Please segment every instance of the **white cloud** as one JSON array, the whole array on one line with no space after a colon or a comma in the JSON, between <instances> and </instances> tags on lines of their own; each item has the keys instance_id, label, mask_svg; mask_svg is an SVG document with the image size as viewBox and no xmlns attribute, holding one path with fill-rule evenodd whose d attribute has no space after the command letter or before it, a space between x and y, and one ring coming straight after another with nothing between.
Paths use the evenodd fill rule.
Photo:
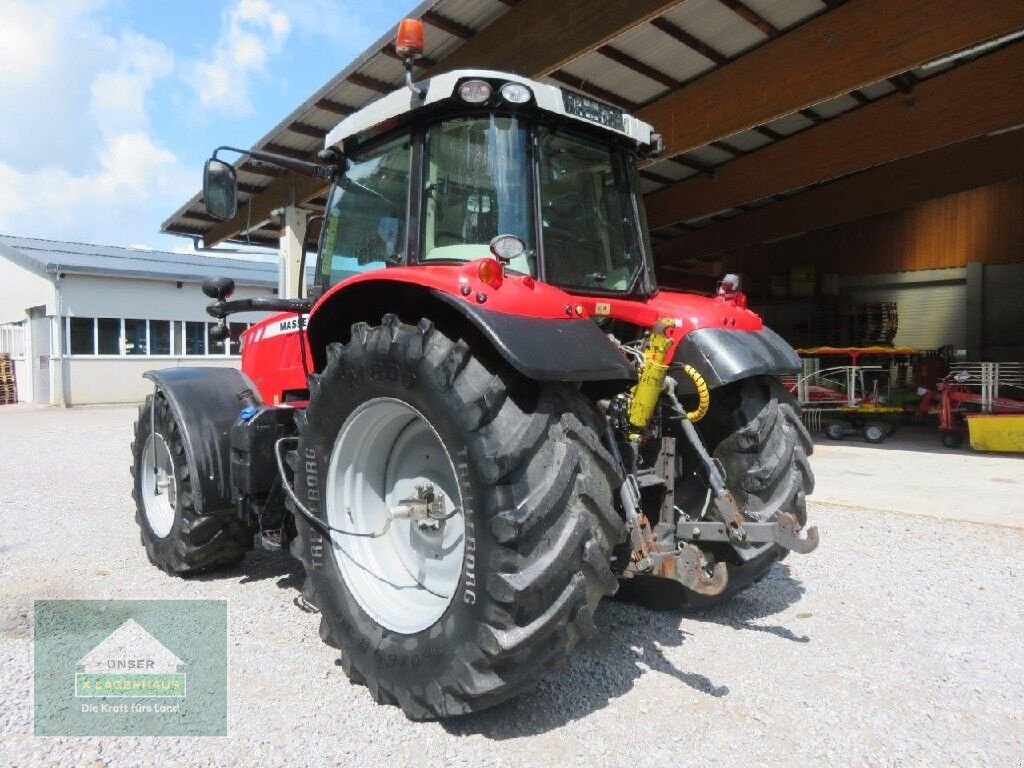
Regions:
<instances>
[{"instance_id":1,"label":"white cloud","mask_svg":"<svg viewBox=\"0 0 1024 768\"><path fill-rule=\"evenodd\" d=\"M63 238L105 243L143 238L154 235L152 220L146 215L154 200L170 209L170 202L185 199L196 182L192 173L186 173L174 154L159 146L144 132L131 132L112 136L99 153L97 169L77 175L59 166L47 166L31 171L20 171L0 161L0 231L59 239Z\"/></svg>"},{"instance_id":2,"label":"white cloud","mask_svg":"<svg viewBox=\"0 0 1024 768\"><path fill-rule=\"evenodd\" d=\"M92 117L106 136L129 130L149 127L145 104L146 95L157 80L172 73L174 68L173 58L169 50L161 44L143 36L131 32L121 35L117 43L118 56L114 66L97 73L90 84L91 110Z\"/></svg>"},{"instance_id":3,"label":"white cloud","mask_svg":"<svg viewBox=\"0 0 1024 768\"><path fill-rule=\"evenodd\" d=\"M366 21L368 9L365 4L353 2L349 0L276 0L277 4L287 16L296 32L325 41L331 46L352 47L360 51L372 38L372 32ZM342 55L338 62L338 68L347 63Z\"/></svg>"},{"instance_id":4,"label":"white cloud","mask_svg":"<svg viewBox=\"0 0 1024 768\"><path fill-rule=\"evenodd\" d=\"M173 153L152 136L146 102L155 84L174 70L174 57L163 44L131 31L111 31L99 22L98 10L106 11L104 0L66 2L6 0L0 4L0 119L0 232L98 242L142 242L155 236L155 217L172 209L195 190L196 181Z\"/></svg>"},{"instance_id":5,"label":"white cloud","mask_svg":"<svg viewBox=\"0 0 1024 768\"><path fill-rule=\"evenodd\" d=\"M247 114L253 111L250 93L253 78L265 73L267 59L281 51L291 31L291 24L287 15L271 6L268 0L239 0L223 14L221 34L212 47L212 56L194 63L184 76L195 92L199 105L207 110L231 114Z\"/></svg>"}]
</instances>

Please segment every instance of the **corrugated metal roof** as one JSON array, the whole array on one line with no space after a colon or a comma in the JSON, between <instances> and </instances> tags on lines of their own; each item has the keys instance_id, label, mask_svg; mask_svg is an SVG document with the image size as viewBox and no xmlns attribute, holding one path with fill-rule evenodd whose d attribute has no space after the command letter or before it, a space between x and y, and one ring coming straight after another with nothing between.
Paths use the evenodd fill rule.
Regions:
<instances>
[{"instance_id":1,"label":"corrugated metal roof","mask_svg":"<svg viewBox=\"0 0 1024 768\"><path fill-rule=\"evenodd\" d=\"M805 22L842 4L845 0L684 0L650 20L627 29L595 50L589 50L540 80L577 89L630 110L642 107L740 57ZM640 171L645 195L699 174L713 174L717 167L890 94L897 89L908 90L915 81L936 75L949 65L926 67L870 85L671 158L663 158ZM322 136L346 115L402 84L403 69L393 50L391 30L253 146L304 153L307 157L322 146ZM424 66L432 67L516 5L516 0L427 0L409 14L425 21L426 51ZM198 193L162 225L166 232L200 236L212 226ZM282 172L240 161L243 197L258 194ZM750 209L754 203L685 222L665 231L687 230ZM278 233L273 223L257 223L252 241L275 246ZM787 197L802 190L784 190ZM559 4L551 3L553 18ZM311 201L315 209L322 201Z\"/></svg>"},{"instance_id":2,"label":"corrugated metal roof","mask_svg":"<svg viewBox=\"0 0 1024 768\"><path fill-rule=\"evenodd\" d=\"M99 276L191 281L198 281L215 276L231 277L238 285L258 287L276 287L278 283L278 265L276 257L261 258L257 255L234 258L222 255L190 254L0 235L0 256L40 274L57 274L62 273Z\"/></svg>"}]
</instances>

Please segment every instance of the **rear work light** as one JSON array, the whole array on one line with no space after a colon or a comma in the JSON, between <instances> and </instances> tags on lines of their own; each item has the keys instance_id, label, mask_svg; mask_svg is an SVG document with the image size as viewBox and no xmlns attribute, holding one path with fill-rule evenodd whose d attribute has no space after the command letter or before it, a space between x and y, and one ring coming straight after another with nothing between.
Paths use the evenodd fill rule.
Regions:
<instances>
[{"instance_id":1,"label":"rear work light","mask_svg":"<svg viewBox=\"0 0 1024 768\"><path fill-rule=\"evenodd\" d=\"M498 235L491 240L489 244L489 248L492 254L501 262L506 263L525 254L526 250L524 242L518 237L514 235Z\"/></svg>"},{"instance_id":2,"label":"rear work light","mask_svg":"<svg viewBox=\"0 0 1024 768\"><path fill-rule=\"evenodd\" d=\"M530 101L532 95L530 89L523 85L518 83L507 83L500 87L500 92L505 101L516 104L521 104Z\"/></svg>"},{"instance_id":3,"label":"rear work light","mask_svg":"<svg viewBox=\"0 0 1024 768\"><path fill-rule=\"evenodd\" d=\"M468 103L477 104L485 102L491 95L492 90L490 84L481 80L469 80L462 83L459 87L459 95L462 100Z\"/></svg>"}]
</instances>

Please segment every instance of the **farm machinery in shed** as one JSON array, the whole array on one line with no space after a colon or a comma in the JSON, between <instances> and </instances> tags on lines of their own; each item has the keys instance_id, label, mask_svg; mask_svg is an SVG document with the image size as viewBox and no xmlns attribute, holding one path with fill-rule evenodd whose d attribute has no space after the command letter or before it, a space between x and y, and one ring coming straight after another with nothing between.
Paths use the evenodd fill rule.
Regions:
<instances>
[{"instance_id":1,"label":"farm machinery in shed","mask_svg":"<svg viewBox=\"0 0 1024 768\"><path fill-rule=\"evenodd\" d=\"M801 407L805 425L811 430L823 430L829 439L840 440L850 435L861 434L867 442L878 444L895 433L906 409L893 403L893 371L897 358L913 358L918 351L907 347L825 347L797 350L803 361L803 369L799 377L785 377L785 384ZM891 361L889 366L861 363L861 357ZM836 358L848 360L846 364L831 364Z\"/></svg>"},{"instance_id":2,"label":"farm machinery in shed","mask_svg":"<svg viewBox=\"0 0 1024 768\"><path fill-rule=\"evenodd\" d=\"M207 280L208 312L221 321L236 311L272 312L242 335L242 369L180 368L148 372L155 390L140 410L133 447L136 517L149 560L169 573L182 574L237 563L253 545L288 546L306 569L303 599L321 613L321 636L340 651L344 671L382 703L397 704L412 718L446 717L492 706L527 688L593 630L595 606L622 583L638 596L652 580L674 584L673 605L714 605L756 582L786 553L813 551L818 533L805 525L812 445L795 401L778 378L800 370L795 352L750 310L735 278L725 279L714 297L658 290L636 174L637 159L657 154L661 142L650 126L612 107L569 91L498 71L457 70L412 83L344 119L330 134L316 164L254 151L248 155L331 183L309 297L233 300L230 280ZM236 171L214 153L206 168L203 193L210 214L227 220L236 214ZM412 59L423 46L415 22L402 22L397 48Z\"/></svg>"}]
</instances>

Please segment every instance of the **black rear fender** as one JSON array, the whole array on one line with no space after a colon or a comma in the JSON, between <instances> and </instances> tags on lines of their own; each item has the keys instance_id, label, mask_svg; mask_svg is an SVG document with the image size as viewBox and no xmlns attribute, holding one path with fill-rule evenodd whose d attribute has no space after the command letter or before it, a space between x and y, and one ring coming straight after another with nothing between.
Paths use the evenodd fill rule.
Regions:
<instances>
[{"instance_id":1,"label":"black rear fender","mask_svg":"<svg viewBox=\"0 0 1024 768\"><path fill-rule=\"evenodd\" d=\"M359 283L339 292L317 308L308 323L308 336L315 369L322 370L326 364L326 348L331 342L348 340L351 326L359 321L377 325L385 314L396 314L403 322L414 324L425 317L454 338L465 337L470 341L486 344L520 374L537 381L628 381L634 378L634 370L623 354L592 321L579 318L547 319L498 313L460 301L442 292L419 285L394 281Z\"/></svg>"},{"instance_id":2,"label":"black rear fender","mask_svg":"<svg viewBox=\"0 0 1024 768\"><path fill-rule=\"evenodd\" d=\"M764 375L780 376L798 374L801 369L801 361L791 346L771 329L765 327L759 331L748 331L720 328L704 328L689 332L680 343L673 358L673 363L684 363L693 366L705 379L711 387L718 387L753 376ZM680 382L692 388L686 375L678 376Z\"/></svg>"}]
</instances>

